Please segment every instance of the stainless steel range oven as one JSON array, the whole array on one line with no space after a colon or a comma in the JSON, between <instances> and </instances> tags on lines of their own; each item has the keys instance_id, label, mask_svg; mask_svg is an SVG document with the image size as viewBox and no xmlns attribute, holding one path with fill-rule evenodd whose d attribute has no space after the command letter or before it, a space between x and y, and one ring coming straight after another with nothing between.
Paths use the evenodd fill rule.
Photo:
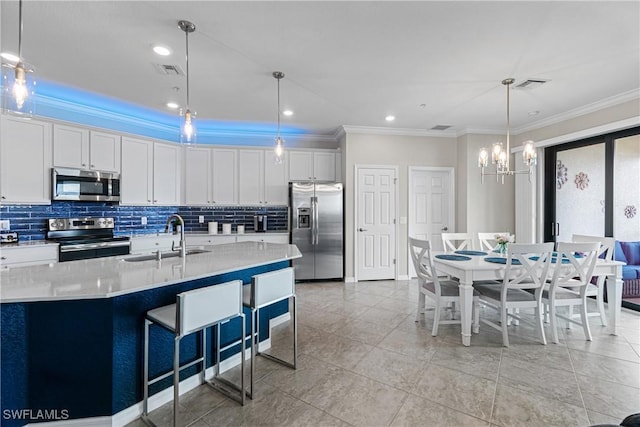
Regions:
<instances>
[{"instance_id":1,"label":"stainless steel range oven","mask_svg":"<svg viewBox=\"0 0 640 427\"><path fill-rule=\"evenodd\" d=\"M59 262L129 254L130 248L130 242L129 237L121 236L114 236L113 232L115 224L114 218L53 218L48 220L47 240L59 243Z\"/></svg>"}]
</instances>

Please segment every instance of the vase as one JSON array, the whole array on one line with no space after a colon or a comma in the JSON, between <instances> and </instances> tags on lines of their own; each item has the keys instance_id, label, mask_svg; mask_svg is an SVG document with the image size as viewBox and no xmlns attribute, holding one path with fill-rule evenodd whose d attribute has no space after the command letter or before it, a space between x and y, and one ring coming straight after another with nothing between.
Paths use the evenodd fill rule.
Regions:
<instances>
[{"instance_id":1,"label":"vase","mask_svg":"<svg viewBox=\"0 0 640 427\"><path fill-rule=\"evenodd\" d=\"M507 252L507 243L499 243L498 246L498 251L501 256L506 256Z\"/></svg>"}]
</instances>

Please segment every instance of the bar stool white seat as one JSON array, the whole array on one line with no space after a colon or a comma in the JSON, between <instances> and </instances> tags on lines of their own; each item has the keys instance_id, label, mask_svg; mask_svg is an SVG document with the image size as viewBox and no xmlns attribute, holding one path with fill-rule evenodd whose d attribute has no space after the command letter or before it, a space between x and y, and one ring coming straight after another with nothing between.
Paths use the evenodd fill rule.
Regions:
<instances>
[{"instance_id":1,"label":"bar stool white seat","mask_svg":"<svg viewBox=\"0 0 640 427\"><path fill-rule=\"evenodd\" d=\"M151 310L146 313L144 329L144 394L142 420L149 425L155 425L148 417L149 386L165 378L173 376L173 427L177 425L178 419L179 397L179 372L183 369L195 365L201 364L200 377L200 382L208 385L244 405L245 400L244 385L244 365L245 339L240 339L241 351L241 382L239 386L219 377L220 353L220 324L235 317L241 317L240 337L244 337L245 329L245 318L242 305L242 281L237 280L177 294L177 303ZM149 360L149 327L154 323L174 334L174 344L173 367L170 371L152 379L148 378ZM201 336L202 356L180 367L180 342L182 338L196 332L200 332ZM206 329L212 326L216 326L216 340L215 375L207 382L205 378L206 364Z\"/></svg>"},{"instance_id":2,"label":"bar stool white seat","mask_svg":"<svg viewBox=\"0 0 640 427\"><path fill-rule=\"evenodd\" d=\"M296 304L294 269L290 267L253 276L250 285L245 285L243 291L243 304L251 310L251 361L249 397L253 398L256 356L258 355L288 367L296 369L297 361L297 331ZM269 354L258 352L259 339L258 335L259 327L259 309L284 300L290 300L291 321L293 328L293 362L286 361Z\"/></svg>"}]
</instances>

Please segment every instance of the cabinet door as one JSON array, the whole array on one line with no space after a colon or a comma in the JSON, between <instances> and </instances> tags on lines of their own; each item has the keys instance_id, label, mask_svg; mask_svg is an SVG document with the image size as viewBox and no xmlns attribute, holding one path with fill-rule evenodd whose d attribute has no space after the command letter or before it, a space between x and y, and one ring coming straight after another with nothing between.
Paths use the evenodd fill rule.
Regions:
<instances>
[{"instance_id":1,"label":"cabinet door","mask_svg":"<svg viewBox=\"0 0 640 427\"><path fill-rule=\"evenodd\" d=\"M314 180L313 173L313 152L303 151L289 151L289 181L306 180Z\"/></svg>"},{"instance_id":2,"label":"cabinet door","mask_svg":"<svg viewBox=\"0 0 640 427\"><path fill-rule=\"evenodd\" d=\"M335 181L338 182L342 182L342 156L341 152L337 152L336 154L335 152Z\"/></svg>"},{"instance_id":3,"label":"cabinet door","mask_svg":"<svg viewBox=\"0 0 640 427\"><path fill-rule=\"evenodd\" d=\"M181 153L180 146L176 144L172 144L154 143L153 168L153 196L154 194L153 202L157 205L180 205L180 175Z\"/></svg>"},{"instance_id":4,"label":"cabinet door","mask_svg":"<svg viewBox=\"0 0 640 427\"><path fill-rule=\"evenodd\" d=\"M237 180L237 150L233 149L212 149L212 179L213 189L212 194L213 198L212 202L218 205L235 205L238 203Z\"/></svg>"},{"instance_id":5,"label":"cabinet door","mask_svg":"<svg viewBox=\"0 0 640 427\"><path fill-rule=\"evenodd\" d=\"M281 163L276 163L275 158L275 154L273 150L267 150L264 154L264 203L270 205L288 205L288 176L287 172L288 154L285 150Z\"/></svg>"},{"instance_id":6,"label":"cabinet door","mask_svg":"<svg viewBox=\"0 0 640 427\"><path fill-rule=\"evenodd\" d=\"M52 124L33 120L24 120L2 116L0 126L0 202L6 204L15 203L38 204L50 204L52 155Z\"/></svg>"},{"instance_id":7,"label":"cabinet door","mask_svg":"<svg viewBox=\"0 0 640 427\"><path fill-rule=\"evenodd\" d=\"M263 150L256 150L240 149L238 153L238 187L239 195L238 200L241 205L261 205L264 200L264 174L263 170L264 160L264 154Z\"/></svg>"},{"instance_id":8,"label":"cabinet door","mask_svg":"<svg viewBox=\"0 0 640 427\"><path fill-rule=\"evenodd\" d=\"M94 170L120 172L121 170L121 139L119 135L105 133L94 131L90 131L90 158L89 167Z\"/></svg>"},{"instance_id":9,"label":"cabinet door","mask_svg":"<svg viewBox=\"0 0 640 427\"><path fill-rule=\"evenodd\" d=\"M53 124L53 163L54 167L60 167L79 168L84 169L89 168L89 130L63 125Z\"/></svg>"},{"instance_id":10,"label":"cabinet door","mask_svg":"<svg viewBox=\"0 0 640 427\"><path fill-rule=\"evenodd\" d=\"M324 181L334 181L336 177L335 168L336 166L335 153L319 152L313 152L313 175L315 180Z\"/></svg>"},{"instance_id":11,"label":"cabinet door","mask_svg":"<svg viewBox=\"0 0 640 427\"><path fill-rule=\"evenodd\" d=\"M131 138L122 138L121 185L121 197L120 204L125 205L148 205L152 204L153 177L153 143L149 141L139 140Z\"/></svg>"},{"instance_id":12,"label":"cabinet door","mask_svg":"<svg viewBox=\"0 0 640 427\"><path fill-rule=\"evenodd\" d=\"M185 150L185 203L188 205L206 205L212 203L211 189L212 181L210 172L211 158L211 149L205 148L187 147Z\"/></svg>"}]
</instances>

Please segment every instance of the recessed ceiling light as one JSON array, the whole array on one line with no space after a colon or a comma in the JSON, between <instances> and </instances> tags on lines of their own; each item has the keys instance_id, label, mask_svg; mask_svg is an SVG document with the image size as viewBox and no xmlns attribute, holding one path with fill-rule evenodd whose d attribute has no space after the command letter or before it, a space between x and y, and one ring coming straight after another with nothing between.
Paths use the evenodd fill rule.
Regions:
<instances>
[{"instance_id":1,"label":"recessed ceiling light","mask_svg":"<svg viewBox=\"0 0 640 427\"><path fill-rule=\"evenodd\" d=\"M391 115L389 115L385 117L385 120L389 122L393 121L395 120L395 116Z\"/></svg>"},{"instance_id":2,"label":"recessed ceiling light","mask_svg":"<svg viewBox=\"0 0 640 427\"><path fill-rule=\"evenodd\" d=\"M293 115L293 111L289 110L285 110L281 113L285 116L291 116Z\"/></svg>"},{"instance_id":3,"label":"recessed ceiling light","mask_svg":"<svg viewBox=\"0 0 640 427\"><path fill-rule=\"evenodd\" d=\"M177 109L179 106L180 105L174 102L169 102L165 105L169 108L172 109Z\"/></svg>"},{"instance_id":4,"label":"recessed ceiling light","mask_svg":"<svg viewBox=\"0 0 640 427\"><path fill-rule=\"evenodd\" d=\"M167 56L171 54L173 52L168 47L160 45L156 45L153 47L153 51L157 54L161 56Z\"/></svg>"},{"instance_id":5,"label":"recessed ceiling light","mask_svg":"<svg viewBox=\"0 0 640 427\"><path fill-rule=\"evenodd\" d=\"M19 61L19 57L11 53L7 52L4 52L0 54L0 57L12 62L17 62Z\"/></svg>"}]
</instances>

